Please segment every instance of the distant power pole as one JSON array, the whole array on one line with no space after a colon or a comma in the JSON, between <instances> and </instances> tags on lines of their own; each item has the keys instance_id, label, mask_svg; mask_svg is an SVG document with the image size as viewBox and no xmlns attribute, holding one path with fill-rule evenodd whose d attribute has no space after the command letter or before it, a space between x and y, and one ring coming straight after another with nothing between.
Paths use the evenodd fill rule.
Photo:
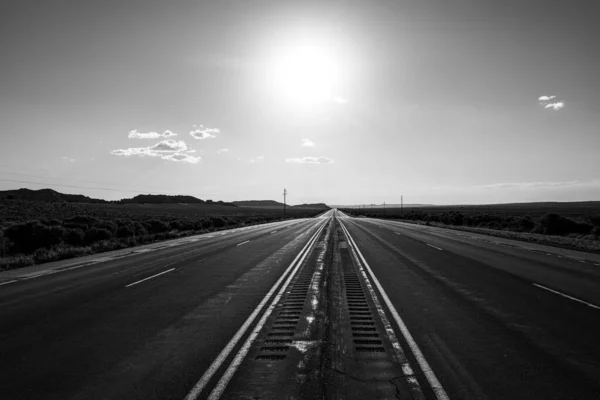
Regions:
<instances>
[{"instance_id":1,"label":"distant power pole","mask_svg":"<svg viewBox=\"0 0 600 400\"><path fill-rule=\"evenodd\" d=\"M286 201L287 191L284 187L283 197L284 195L284 204L283 213L283 217L285 220L286 208Z\"/></svg>"}]
</instances>

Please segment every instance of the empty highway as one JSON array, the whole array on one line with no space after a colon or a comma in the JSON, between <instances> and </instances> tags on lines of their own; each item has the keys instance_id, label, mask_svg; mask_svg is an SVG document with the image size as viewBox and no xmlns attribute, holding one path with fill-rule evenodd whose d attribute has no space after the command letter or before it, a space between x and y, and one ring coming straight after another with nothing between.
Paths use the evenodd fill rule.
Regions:
<instances>
[{"instance_id":1,"label":"empty highway","mask_svg":"<svg viewBox=\"0 0 600 400\"><path fill-rule=\"evenodd\" d=\"M0 273L0 399L235 399L239 398L354 399L600 399L600 256L414 224L365 218L351 218L334 209L317 218L286 221L209 234Z\"/></svg>"}]
</instances>

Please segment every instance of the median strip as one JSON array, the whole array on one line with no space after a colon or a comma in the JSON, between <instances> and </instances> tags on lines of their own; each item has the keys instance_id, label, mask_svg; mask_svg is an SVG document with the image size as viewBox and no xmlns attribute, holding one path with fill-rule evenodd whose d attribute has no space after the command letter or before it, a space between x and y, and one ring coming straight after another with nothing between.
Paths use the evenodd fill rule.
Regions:
<instances>
[{"instance_id":1,"label":"median strip","mask_svg":"<svg viewBox=\"0 0 600 400\"><path fill-rule=\"evenodd\" d=\"M184 399L187 400L196 400L209 382L215 374L221 367L268 301L273 295L282 282L287 278L274 302L278 301L281 295L295 274L326 224L322 224L317 231L297 255L292 262L272 287L252 313L209 367L200 379ZM237 356L221 378L219 382L211 394L211 398L218 398L223 392L241 360L237 360L242 352L247 350L247 341L240 351ZM273 302L264 314L268 317L272 311ZM263 316L258 324L264 324L265 317ZM248 339L254 340L251 333Z\"/></svg>"},{"instance_id":2,"label":"median strip","mask_svg":"<svg viewBox=\"0 0 600 400\"><path fill-rule=\"evenodd\" d=\"M600 306L595 305L587 302L583 300L577 298L560 292L538 284L534 283L532 283L532 285L561 296L581 303L593 308L598 309L600 309Z\"/></svg>"},{"instance_id":3,"label":"median strip","mask_svg":"<svg viewBox=\"0 0 600 400\"><path fill-rule=\"evenodd\" d=\"M135 282L125 286L128 287L130 287L138 284L148 280L154 278L172 271L176 269L174 268L168 270L146 278L136 282Z\"/></svg>"}]
</instances>

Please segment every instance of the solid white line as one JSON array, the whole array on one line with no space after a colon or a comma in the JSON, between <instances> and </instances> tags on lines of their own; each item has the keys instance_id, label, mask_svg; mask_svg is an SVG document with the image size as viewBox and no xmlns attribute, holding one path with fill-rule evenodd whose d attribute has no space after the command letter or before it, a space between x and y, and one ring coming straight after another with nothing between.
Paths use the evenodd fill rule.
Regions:
<instances>
[{"instance_id":1,"label":"solid white line","mask_svg":"<svg viewBox=\"0 0 600 400\"><path fill-rule=\"evenodd\" d=\"M174 268L168 270L146 278L136 282L135 282L125 286L128 287L130 287L140 283L148 280L154 278L172 271L176 269Z\"/></svg>"},{"instance_id":2,"label":"solid white line","mask_svg":"<svg viewBox=\"0 0 600 400\"><path fill-rule=\"evenodd\" d=\"M595 305L582 300L574 297L549 288L535 283L532 283L533 285L542 289L546 290L564 297L584 304L588 306L596 309L600 309L600 306Z\"/></svg>"},{"instance_id":3,"label":"solid white line","mask_svg":"<svg viewBox=\"0 0 600 400\"><path fill-rule=\"evenodd\" d=\"M13 280L11 281L0 283L0 286L8 284L15 282L17 282L17 280Z\"/></svg>"},{"instance_id":4,"label":"solid white line","mask_svg":"<svg viewBox=\"0 0 600 400\"><path fill-rule=\"evenodd\" d=\"M236 246L240 246L250 242L250 240L247 240L243 242L237 244Z\"/></svg>"},{"instance_id":5,"label":"solid white line","mask_svg":"<svg viewBox=\"0 0 600 400\"><path fill-rule=\"evenodd\" d=\"M357 255L357 249L352 245L350 246L353 255L357 262L358 267L373 300L374 305L385 328L386 332L395 351L394 353L396 361L401 364L401 368L405 376L407 382L412 392L414 400L426 399L419 383L414 377L414 373L389 320L386 315L373 287ZM343 227L345 235L349 238L349 232Z\"/></svg>"},{"instance_id":6,"label":"solid white line","mask_svg":"<svg viewBox=\"0 0 600 400\"><path fill-rule=\"evenodd\" d=\"M204 388L226 359L264 306L280 284L287 276L303 253L309 246L312 243L310 239L277 281L272 287L252 313L221 352L215 359L200 379L184 399L187 400L196 400Z\"/></svg>"},{"instance_id":7,"label":"solid white line","mask_svg":"<svg viewBox=\"0 0 600 400\"><path fill-rule=\"evenodd\" d=\"M410 348L434 393L438 400L450 400L447 394L431 368L417 344L413 338L404 322L391 302L389 298L356 244L343 224L342 226L348 233L348 237L355 248L363 264L369 273L373 280L382 297Z\"/></svg>"},{"instance_id":8,"label":"solid white line","mask_svg":"<svg viewBox=\"0 0 600 400\"><path fill-rule=\"evenodd\" d=\"M427 246L434 248L438 250L443 251L443 249L433 245L426 243Z\"/></svg>"},{"instance_id":9,"label":"solid white line","mask_svg":"<svg viewBox=\"0 0 600 400\"><path fill-rule=\"evenodd\" d=\"M208 400L218 400L225 390L229 382L232 378L238 368L249 351L251 346L269 317L292 280L309 253L312 246L317 240L326 224L325 222L310 240L310 244L286 281L282 286L280 290L269 306L265 311L264 314L248 337L246 341L233 360L215 387L209 395Z\"/></svg>"}]
</instances>

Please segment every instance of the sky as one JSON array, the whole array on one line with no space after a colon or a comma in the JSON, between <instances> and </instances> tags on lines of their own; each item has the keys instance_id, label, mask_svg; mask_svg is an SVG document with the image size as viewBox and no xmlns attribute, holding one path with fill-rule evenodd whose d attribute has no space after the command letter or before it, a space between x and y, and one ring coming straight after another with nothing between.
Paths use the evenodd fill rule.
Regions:
<instances>
[{"instance_id":1,"label":"sky","mask_svg":"<svg viewBox=\"0 0 600 400\"><path fill-rule=\"evenodd\" d=\"M367 204L404 203L451 204L600 200L600 24L596 23L600 8L596 1L531 0L283 1L113 1L8 0L0 3L0 189L43 188L113 200L145 193L183 194L215 200L281 199L285 187L289 203Z\"/></svg>"}]
</instances>

